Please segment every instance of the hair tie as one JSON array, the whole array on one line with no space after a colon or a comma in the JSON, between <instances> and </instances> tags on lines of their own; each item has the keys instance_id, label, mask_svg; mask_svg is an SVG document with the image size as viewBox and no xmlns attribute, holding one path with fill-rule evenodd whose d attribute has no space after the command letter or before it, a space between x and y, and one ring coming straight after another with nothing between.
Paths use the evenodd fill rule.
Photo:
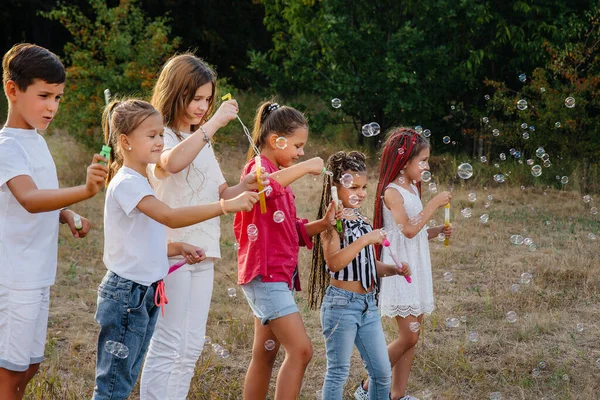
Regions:
<instances>
[{"instance_id":1,"label":"hair tie","mask_svg":"<svg viewBox=\"0 0 600 400\"><path fill-rule=\"evenodd\" d=\"M267 108L267 109L269 113L274 111L280 108L280 105L277 103L271 103Z\"/></svg>"}]
</instances>

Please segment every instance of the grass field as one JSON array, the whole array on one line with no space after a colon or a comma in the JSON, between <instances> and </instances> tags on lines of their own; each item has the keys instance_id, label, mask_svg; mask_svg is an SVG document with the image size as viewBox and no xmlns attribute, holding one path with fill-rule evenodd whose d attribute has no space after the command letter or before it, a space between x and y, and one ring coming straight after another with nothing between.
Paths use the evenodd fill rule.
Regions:
<instances>
[{"instance_id":1,"label":"grass field","mask_svg":"<svg viewBox=\"0 0 600 400\"><path fill-rule=\"evenodd\" d=\"M449 249L434 239L431 244L436 304L435 312L426 318L409 385L410 393L422 399L488 399L492 392L500 392L503 399L598 399L600 395L600 241L588 238L590 232L600 236L600 215L593 215L579 192L546 190L540 187L521 188L490 184L487 189L464 186L456 182L451 218L456 230ZM104 196L100 195L72 208L95 223L94 229L85 240L74 240L65 227L61 227L57 283L53 286L45 363L28 388L28 399L88 399L93 391L97 327L93 318L96 302L96 288L105 272L102 260L102 216ZM216 264L215 286L207 334L231 352L227 360L216 356L208 346L198 362L190 399L218 399L241 398L244 375L250 359L252 339L252 314L239 287L235 298L229 297L226 289L236 287L236 267L231 215L222 218L222 260ZM306 373L301 398L318 399L326 364L318 311L308 310L305 293L299 293L296 298L314 347L314 356ZM66 136L55 135L48 138L62 185L79 184L85 175L85 166L92 156ZM293 184L299 215L313 220L320 195L321 178L306 177ZM228 183L237 182L244 160L245 148L219 146L218 150ZM365 372L356 350L345 394L348 399ZM538 249L511 244L510 237L513 233L532 239ZM301 270L305 287L310 265L310 252L301 249ZM369 181L371 198L365 213L371 217L373 196L377 178L375 168L371 168ZM395 331L391 320L383 319L386 336L392 340ZM314 142L307 154L328 157ZM533 275L529 284L523 283L514 291L525 271ZM447 318L459 318L459 327L447 328ZM460 209L472 207L472 218L461 217ZM508 322L506 316L510 310L518 314L516 323ZM474 204L466 199L469 192L477 193ZM480 337L476 342L468 340L472 330ZM488 213L489 221L482 225L479 216ZM440 210L435 218L440 222L444 215ZM424 202L432 195L424 189ZM452 281L446 280L447 272L452 273ZM277 366L284 359L280 353Z\"/></svg>"}]
</instances>

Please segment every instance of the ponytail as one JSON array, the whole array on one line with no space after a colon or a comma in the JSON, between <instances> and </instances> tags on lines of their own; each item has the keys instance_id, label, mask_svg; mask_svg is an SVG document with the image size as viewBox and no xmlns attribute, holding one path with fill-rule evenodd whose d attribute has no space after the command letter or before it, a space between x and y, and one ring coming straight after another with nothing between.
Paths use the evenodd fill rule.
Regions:
<instances>
[{"instance_id":1,"label":"ponytail","mask_svg":"<svg viewBox=\"0 0 600 400\"><path fill-rule=\"evenodd\" d=\"M307 127L307 121L303 114L294 108L287 106L282 106L272 101L265 101L258 107L254 121L254 125L252 133L252 140L247 155L247 161L250 161L253 157L257 155L255 149L261 150L269 134L277 134L285 136L291 136L296 129L303 127Z\"/></svg>"}]
</instances>

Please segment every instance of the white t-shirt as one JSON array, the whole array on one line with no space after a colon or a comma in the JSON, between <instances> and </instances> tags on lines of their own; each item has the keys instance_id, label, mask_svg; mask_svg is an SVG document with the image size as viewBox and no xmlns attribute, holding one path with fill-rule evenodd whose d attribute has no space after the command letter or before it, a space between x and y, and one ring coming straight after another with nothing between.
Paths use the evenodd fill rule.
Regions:
<instances>
[{"instance_id":1,"label":"white t-shirt","mask_svg":"<svg viewBox=\"0 0 600 400\"><path fill-rule=\"evenodd\" d=\"M12 289L35 289L50 286L55 282L57 263L59 211L55 211L31 214L21 206L7 186L8 181L20 175L29 175L39 189L59 189L58 180L55 165L45 140L37 131L4 127L0 132L0 284Z\"/></svg>"},{"instance_id":2,"label":"white t-shirt","mask_svg":"<svg viewBox=\"0 0 600 400\"><path fill-rule=\"evenodd\" d=\"M153 173L155 165L151 165L149 176L152 185L156 191L157 198L174 208L214 203L219 201L219 187L226 182L214 153L212 146L205 145L191 165L180 172L161 179L156 178ZM185 242L202 248L205 252L207 257L220 258L220 218L216 217L191 226L175 229L167 228L167 237L170 242ZM165 126L164 135L164 151L174 148L180 141L172 130ZM184 139L192 134L181 133Z\"/></svg>"},{"instance_id":3,"label":"white t-shirt","mask_svg":"<svg viewBox=\"0 0 600 400\"><path fill-rule=\"evenodd\" d=\"M154 192L147 179L139 173L128 167L122 167L109 183L106 193L104 213L104 253L103 260L107 268L121 277L143 285L147 286L163 278L167 273L169 268L167 254L166 227L136 209L138 204L145 196L155 196Z\"/></svg>"}]
</instances>

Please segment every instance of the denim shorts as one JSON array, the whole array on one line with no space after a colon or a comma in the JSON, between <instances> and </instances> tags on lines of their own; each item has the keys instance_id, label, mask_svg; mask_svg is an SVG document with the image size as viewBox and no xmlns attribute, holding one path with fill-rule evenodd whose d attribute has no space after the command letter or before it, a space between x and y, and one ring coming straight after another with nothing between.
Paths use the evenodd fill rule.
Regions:
<instances>
[{"instance_id":1,"label":"denim shorts","mask_svg":"<svg viewBox=\"0 0 600 400\"><path fill-rule=\"evenodd\" d=\"M241 287L256 318L260 320L264 326L270 321L299 311L294 298L293 293L286 282L263 282L260 274L250 282L241 286Z\"/></svg>"}]
</instances>

